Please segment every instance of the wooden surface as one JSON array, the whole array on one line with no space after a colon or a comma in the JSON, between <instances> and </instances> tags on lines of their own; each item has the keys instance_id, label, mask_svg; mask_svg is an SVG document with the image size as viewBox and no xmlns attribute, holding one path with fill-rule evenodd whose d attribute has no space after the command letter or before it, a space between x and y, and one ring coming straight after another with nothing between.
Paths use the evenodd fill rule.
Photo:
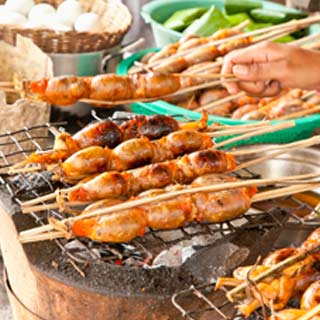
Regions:
<instances>
[{"instance_id":1,"label":"wooden surface","mask_svg":"<svg viewBox=\"0 0 320 320\"><path fill-rule=\"evenodd\" d=\"M12 315L11 307L10 306L6 291L5 290L5 285L0 275L0 319L3 320L13 320ZM1 256L0 259L0 270L3 270L3 262ZM1 276L1 271L0 274Z\"/></svg>"}]
</instances>

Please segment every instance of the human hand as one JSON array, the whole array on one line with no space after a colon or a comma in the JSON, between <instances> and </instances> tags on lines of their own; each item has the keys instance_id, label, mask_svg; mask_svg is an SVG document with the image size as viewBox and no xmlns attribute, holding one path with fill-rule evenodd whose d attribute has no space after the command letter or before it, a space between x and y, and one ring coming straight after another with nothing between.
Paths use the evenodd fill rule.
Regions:
<instances>
[{"instance_id":1,"label":"human hand","mask_svg":"<svg viewBox=\"0 0 320 320\"><path fill-rule=\"evenodd\" d=\"M320 52L316 51L303 49L292 45L286 45L269 42L266 42L245 48L233 51L225 57L221 75L233 73L240 82L234 82L226 83L225 86L231 94L236 93L242 89L251 95L264 96L271 96L279 94L282 88L297 88L311 90L320 88Z\"/></svg>"}]
</instances>

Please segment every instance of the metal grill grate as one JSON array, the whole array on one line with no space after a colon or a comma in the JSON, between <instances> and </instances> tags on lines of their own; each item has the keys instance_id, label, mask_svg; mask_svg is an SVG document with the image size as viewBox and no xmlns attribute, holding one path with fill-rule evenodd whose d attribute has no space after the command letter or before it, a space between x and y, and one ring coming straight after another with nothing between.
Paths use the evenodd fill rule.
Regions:
<instances>
[{"instance_id":1,"label":"metal grill grate","mask_svg":"<svg viewBox=\"0 0 320 320\"><path fill-rule=\"evenodd\" d=\"M172 300L173 305L180 311L183 317L189 320L196 320L200 319L207 320L211 319L218 320L225 320L229 319L238 320L245 320L242 316L238 315L234 307L224 296L225 292L222 291L214 292L215 282L195 288L197 287L192 286L188 289L173 295ZM264 318L260 311L256 311L253 315L246 319L250 320L264 320ZM192 311L184 302L190 299L197 303L193 303L197 306Z\"/></svg>"},{"instance_id":2,"label":"metal grill grate","mask_svg":"<svg viewBox=\"0 0 320 320\"><path fill-rule=\"evenodd\" d=\"M162 251L184 240L189 240L197 236L210 236L214 239L221 239L239 231L248 230L256 228L267 230L285 223L276 217L276 212L281 211L292 217L291 223L307 223L294 214L294 210L283 208L281 202L274 200L270 210L257 207L242 217L222 224L195 224L173 231L149 230L146 235L127 244L103 244L84 239L68 241L64 239L55 241L66 257L77 263L90 263L101 262L110 264L142 266L148 264ZM32 127L0 135L0 160L0 172L4 172L8 166L17 161L17 157L24 158L34 151L43 151L51 149L55 134L63 129L55 129L66 124L61 122ZM13 176L1 175L0 181L15 202L19 204L24 201L36 198L52 192L58 187L68 187L50 180L49 172L20 174ZM50 216L59 219L64 219L64 215L55 210L46 210L46 212L31 213L37 224L45 224ZM256 174L248 170L242 170L237 176L248 179L257 178ZM301 210L306 204L293 199L297 204L297 209ZM311 220L308 224L313 224Z\"/></svg>"}]
</instances>

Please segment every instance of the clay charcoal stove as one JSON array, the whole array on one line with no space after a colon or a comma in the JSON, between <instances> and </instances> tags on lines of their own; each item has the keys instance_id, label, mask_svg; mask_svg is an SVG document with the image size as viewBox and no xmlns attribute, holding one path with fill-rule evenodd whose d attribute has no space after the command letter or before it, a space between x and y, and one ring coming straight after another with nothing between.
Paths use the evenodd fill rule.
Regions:
<instances>
[{"instance_id":1,"label":"clay charcoal stove","mask_svg":"<svg viewBox=\"0 0 320 320\"><path fill-rule=\"evenodd\" d=\"M67 239L33 243L22 246L18 243L16 230L22 231L46 222L48 217L62 219L64 215L54 210L24 215L20 212L19 203L53 192L58 187L66 187L60 183L52 182L48 173L37 173L19 174L15 176L2 175L0 181L1 207L0 214L2 223L0 228L3 253L7 268L7 283L12 303L19 319L98 319L162 320L181 319L225 319L235 316L233 306L229 305L221 293L213 293L211 285L217 277L228 274L240 264L254 263L259 255L264 256L273 248L280 244L279 236L286 232L293 234L292 230L301 232L315 228L317 224L317 220L305 221L298 215L314 210L311 204L293 197L260 203L242 217L222 224L193 224L187 227L172 231L163 231L149 230L145 236L128 243L111 244L94 242L86 239ZM41 127L48 131L48 137L37 136L33 133L40 127L28 128L1 136L8 143L14 144L16 149L8 154L0 153L3 172L11 163L11 156L19 154L25 156L35 150L44 150L38 139L47 139L46 149L50 147L54 131L62 125L58 123ZM248 170L238 173L247 178L255 178L257 174ZM35 147L25 150L22 143L27 139Z\"/></svg>"}]
</instances>

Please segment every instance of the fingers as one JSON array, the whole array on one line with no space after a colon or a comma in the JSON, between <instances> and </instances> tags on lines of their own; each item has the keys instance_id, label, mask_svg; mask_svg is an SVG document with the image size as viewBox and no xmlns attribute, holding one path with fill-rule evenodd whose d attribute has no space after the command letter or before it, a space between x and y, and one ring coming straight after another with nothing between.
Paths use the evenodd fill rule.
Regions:
<instances>
[{"instance_id":1,"label":"fingers","mask_svg":"<svg viewBox=\"0 0 320 320\"><path fill-rule=\"evenodd\" d=\"M225 74L232 74L233 72L234 63L232 57L235 55L240 54L240 51L242 50L234 50L224 58L224 62L221 70L222 78L222 80L226 80L225 79L223 76ZM235 94L240 90L236 82L226 82L224 85L230 94Z\"/></svg>"},{"instance_id":2,"label":"fingers","mask_svg":"<svg viewBox=\"0 0 320 320\"><path fill-rule=\"evenodd\" d=\"M286 73L287 63L285 60L278 60L280 61L262 63L242 64L237 64L233 66L232 71L235 76L239 79L245 81L252 81L250 82L259 81L264 81L278 79L282 76L285 71Z\"/></svg>"},{"instance_id":3,"label":"fingers","mask_svg":"<svg viewBox=\"0 0 320 320\"><path fill-rule=\"evenodd\" d=\"M280 80L280 75L285 74L287 66L286 58L286 53L287 47L277 44L266 42L243 49L235 50L227 55L225 58L221 73L224 74L228 74L233 73L242 82L229 82L225 84L226 89L232 94L234 94L241 90L249 91L260 95L264 90L264 81ZM272 84L272 89L268 87L268 91L277 89ZM251 82L249 86L242 81Z\"/></svg>"},{"instance_id":4,"label":"fingers","mask_svg":"<svg viewBox=\"0 0 320 320\"><path fill-rule=\"evenodd\" d=\"M239 82L238 85L239 90L245 91L246 92L250 94L248 95L255 96L259 96L261 93L265 91L266 87L266 83L261 81L256 81L258 82Z\"/></svg>"},{"instance_id":5,"label":"fingers","mask_svg":"<svg viewBox=\"0 0 320 320\"><path fill-rule=\"evenodd\" d=\"M240 82L238 85L238 89L246 92L251 96L265 96L265 97L278 95L281 91L281 86L279 82L277 81L264 82L262 81L258 81L256 82Z\"/></svg>"},{"instance_id":6,"label":"fingers","mask_svg":"<svg viewBox=\"0 0 320 320\"><path fill-rule=\"evenodd\" d=\"M261 96L264 96L269 97L279 95L281 92L281 85L279 81L273 80L268 84L263 93Z\"/></svg>"}]
</instances>

